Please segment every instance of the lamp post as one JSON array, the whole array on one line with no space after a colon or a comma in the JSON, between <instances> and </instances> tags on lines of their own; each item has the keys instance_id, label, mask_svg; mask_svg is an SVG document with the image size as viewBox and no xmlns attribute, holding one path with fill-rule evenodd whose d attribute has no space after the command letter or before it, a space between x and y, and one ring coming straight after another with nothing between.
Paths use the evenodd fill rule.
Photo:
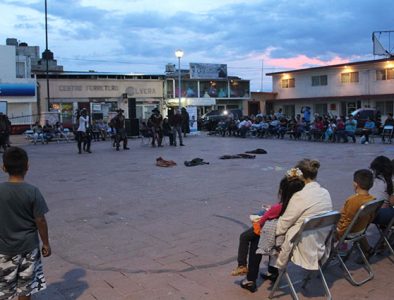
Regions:
<instances>
[{"instance_id":1,"label":"lamp post","mask_svg":"<svg viewBox=\"0 0 394 300\"><path fill-rule=\"evenodd\" d=\"M175 51L175 54L178 59L178 88L179 104L179 109L181 109L181 91L182 93L181 84L181 74L180 61L184 54L183 50L179 49Z\"/></svg>"}]
</instances>

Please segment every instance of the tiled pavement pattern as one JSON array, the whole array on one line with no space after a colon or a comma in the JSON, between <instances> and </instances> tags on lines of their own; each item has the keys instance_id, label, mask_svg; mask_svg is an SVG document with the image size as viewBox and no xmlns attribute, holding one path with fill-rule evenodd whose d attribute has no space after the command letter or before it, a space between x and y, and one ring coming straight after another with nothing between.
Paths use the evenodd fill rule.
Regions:
<instances>
[{"instance_id":1,"label":"tiled pavement pattern","mask_svg":"<svg viewBox=\"0 0 394 300\"><path fill-rule=\"evenodd\" d=\"M77 155L76 143L40 145L26 144L21 137L13 137L12 141L23 146L30 155L30 169L27 180L39 187L46 198L50 209L48 216L53 255L43 262L49 288L33 299L87 299L91 300L136 299L267 299L269 283L263 283L254 295L238 286L240 278L228 276L235 266L239 234L250 224L248 217L262 205L275 202L278 184L285 171L303 157L318 158L322 165L318 180L330 191L336 209L340 209L343 202L352 192L352 174L355 169L366 168L374 157L383 154L394 159L394 145L329 144L298 141L225 138L200 135L185 138L186 147L151 148L137 139L130 140L130 151L113 152L110 142L97 142L92 145L92 154ZM392 275L394 266L386 257L378 257L374 261L375 279L361 287L353 287L344 278L338 266L327 269L328 279L334 299L393 299ZM268 151L268 155L259 155L254 159L219 160L220 155L240 153L262 147ZM323 299L323 292L320 282L316 280L304 291L298 288L300 298ZM159 168L154 165L157 156L176 161L178 165L173 168ZM187 168L183 162L199 156L211 164ZM301 278L303 272L293 268L294 277ZM291 299L287 293L279 299ZM0 174L0 180L6 180L5 174Z\"/></svg>"}]
</instances>

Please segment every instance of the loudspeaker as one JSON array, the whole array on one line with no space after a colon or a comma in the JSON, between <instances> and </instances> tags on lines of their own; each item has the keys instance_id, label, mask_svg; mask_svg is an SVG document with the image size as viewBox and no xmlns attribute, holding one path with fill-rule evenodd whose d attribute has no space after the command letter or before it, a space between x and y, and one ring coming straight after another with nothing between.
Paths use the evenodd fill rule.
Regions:
<instances>
[{"instance_id":1,"label":"loudspeaker","mask_svg":"<svg viewBox=\"0 0 394 300\"><path fill-rule=\"evenodd\" d=\"M136 98L128 98L128 115L129 119L136 119Z\"/></svg>"},{"instance_id":2,"label":"loudspeaker","mask_svg":"<svg viewBox=\"0 0 394 300\"><path fill-rule=\"evenodd\" d=\"M139 136L139 119L133 118L135 119L126 119L125 121L125 125L127 136Z\"/></svg>"}]
</instances>

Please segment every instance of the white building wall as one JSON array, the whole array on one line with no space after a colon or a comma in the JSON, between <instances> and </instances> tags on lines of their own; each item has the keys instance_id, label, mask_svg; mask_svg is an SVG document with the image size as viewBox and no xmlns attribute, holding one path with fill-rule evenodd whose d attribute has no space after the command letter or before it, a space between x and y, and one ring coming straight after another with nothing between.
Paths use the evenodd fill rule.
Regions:
<instances>
[{"instance_id":1,"label":"white building wall","mask_svg":"<svg viewBox=\"0 0 394 300\"><path fill-rule=\"evenodd\" d=\"M27 84L36 85L36 80L31 78L30 77L30 58L26 56L20 55L16 56L16 46L0 45L0 84L8 85L9 84ZM36 106L37 98L36 96L18 96L2 95L0 91L0 101L5 101L7 104L7 113L10 118L18 117L15 119L11 119L12 125L17 125L24 124L27 119L19 118L19 117L33 114ZM17 63L19 69L17 70Z\"/></svg>"},{"instance_id":2,"label":"white building wall","mask_svg":"<svg viewBox=\"0 0 394 300\"><path fill-rule=\"evenodd\" d=\"M311 98L326 97L355 96L353 95L371 95L394 94L394 84L393 80L376 80L376 70L385 68L394 67L394 62L381 62L378 63L354 65L347 67L340 67L315 70L284 73L273 76L273 92L278 93L277 99ZM359 72L359 82L355 83L341 83L341 73L347 72ZM327 75L327 86L312 86L312 76ZM295 78L295 88L281 88L281 79Z\"/></svg>"},{"instance_id":3,"label":"white building wall","mask_svg":"<svg viewBox=\"0 0 394 300\"><path fill-rule=\"evenodd\" d=\"M0 82L10 81L15 79L16 77L16 66L15 59L16 53L15 46L10 46L0 45Z\"/></svg>"}]
</instances>

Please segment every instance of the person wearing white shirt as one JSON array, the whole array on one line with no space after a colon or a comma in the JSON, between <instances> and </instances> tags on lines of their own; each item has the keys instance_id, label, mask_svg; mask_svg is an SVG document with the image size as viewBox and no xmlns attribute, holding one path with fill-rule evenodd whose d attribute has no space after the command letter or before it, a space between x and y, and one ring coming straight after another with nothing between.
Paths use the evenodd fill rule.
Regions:
<instances>
[{"instance_id":1,"label":"person wearing white shirt","mask_svg":"<svg viewBox=\"0 0 394 300\"><path fill-rule=\"evenodd\" d=\"M394 216L394 198L393 183L392 179L394 166L388 157L384 156L378 156L371 162L370 168L374 174L374 182L373 186L370 190L369 193L374 196L378 200L384 200L384 204L379 210L376 217L372 223L378 224L383 226L385 225L387 226L390 221Z\"/></svg>"},{"instance_id":2,"label":"person wearing white shirt","mask_svg":"<svg viewBox=\"0 0 394 300\"><path fill-rule=\"evenodd\" d=\"M302 171L304 177L305 187L300 191L294 194L290 200L287 208L285 212L278 220L276 231L276 236L285 235L285 240L281 247L281 250L277 258L276 265L279 269L283 268L287 263L292 245L291 240L298 232L306 218L314 216L331 211L333 208L332 201L329 192L321 186L315 181L320 164L317 160L304 159L295 166ZM329 232L323 228L303 238L303 240L294 251L291 259L293 263L307 270L318 270L319 260L328 258L329 254L330 246L325 244L327 236Z\"/></svg>"},{"instance_id":3,"label":"person wearing white shirt","mask_svg":"<svg viewBox=\"0 0 394 300\"><path fill-rule=\"evenodd\" d=\"M91 145L91 139L88 132L89 128L89 117L87 114L87 110L82 108L81 113L81 114L78 120L79 120L79 128L78 126L76 137L77 137L78 153L81 154L82 152L82 143L83 145L83 149L85 152L92 153L90 149Z\"/></svg>"}]
</instances>

